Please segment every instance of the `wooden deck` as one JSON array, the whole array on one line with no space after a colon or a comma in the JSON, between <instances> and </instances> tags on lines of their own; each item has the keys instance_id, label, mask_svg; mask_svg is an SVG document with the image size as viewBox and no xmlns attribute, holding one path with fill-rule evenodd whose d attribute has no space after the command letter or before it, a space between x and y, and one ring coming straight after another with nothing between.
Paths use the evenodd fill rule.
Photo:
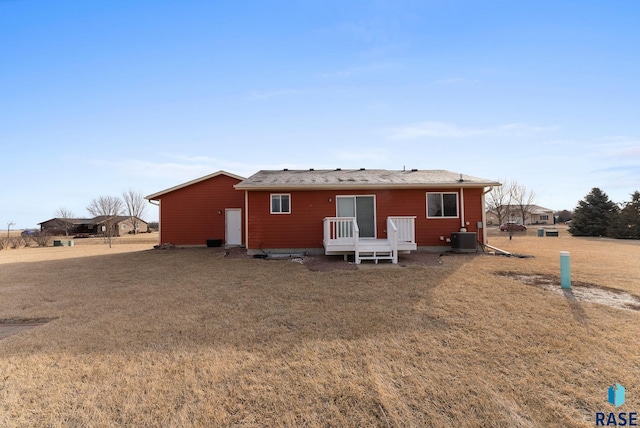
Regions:
<instances>
[{"instance_id":1,"label":"wooden deck","mask_svg":"<svg viewBox=\"0 0 640 428\"><path fill-rule=\"evenodd\" d=\"M417 247L415 240L415 217L387 217L387 239L359 238L359 229L355 218L341 217L324 218L324 239L323 243L326 255L354 255L356 264L364 260L373 260L376 264L380 260L389 260L393 263L397 263L398 252L415 251Z\"/></svg>"}]
</instances>

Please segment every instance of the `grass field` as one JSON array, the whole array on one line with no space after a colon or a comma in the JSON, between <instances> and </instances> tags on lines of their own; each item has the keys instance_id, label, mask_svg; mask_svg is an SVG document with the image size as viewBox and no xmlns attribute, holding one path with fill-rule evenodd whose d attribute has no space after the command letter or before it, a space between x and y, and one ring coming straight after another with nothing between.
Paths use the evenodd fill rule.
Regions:
<instances>
[{"instance_id":1,"label":"grass field","mask_svg":"<svg viewBox=\"0 0 640 428\"><path fill-rule=\"evenodd\" d=\"M594 426L595 412L615 410L607 401L607 387L617 382L627 387L627 402L618 411L640 411L640 311L582 302L538 288L497 272L559 276L559 251L571 251L573 280L640 295L640 242L572 238L563 231L558 238L536 238L534 230L511 239L492 230L489 244L511 252L536 256L532 258L456 255L443 256L439 265L382 266L352 271L315 272L298 263L226 257L218 248L151 250L157 235L121 238L110 249L96 240L78 240L74 247L12 249L0 251L0 320L50 322L0 340L0 426L483 426Z\"/></svg>"}]
</instances>

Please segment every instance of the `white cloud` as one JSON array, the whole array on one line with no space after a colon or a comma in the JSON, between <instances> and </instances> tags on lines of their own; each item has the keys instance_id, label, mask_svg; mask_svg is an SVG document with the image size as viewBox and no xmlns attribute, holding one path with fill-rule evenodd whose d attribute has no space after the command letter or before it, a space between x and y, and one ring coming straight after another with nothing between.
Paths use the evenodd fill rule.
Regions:
<instances>
[{"instance_id":1,"label":"white cloud","mask_svg":"<svg viewBox=\"0 0 640 428\"><path fill-rule=\"evenodd\" d=\"M550 131L555 130L560 128L556 125L552 126L532 126L527 124L519 123L510 123L512 124L501 125L498 129L505 132L514 133L529 133Z\"/></svg>"},{"instance_id":2,"label":"white cloud","mask_svg":"<svg viewBox=\"0 0 640 428\"><path fill-rule=\"evenodd\" d=\"M434 83L438 85L452 85L470 83L477 83L480 81L477 79L469 79L461 77L451 77L453 78L448 78L437 80Z\"/></svg>"},{"instance_id":3,"label":"white cloud","mask_svg":"<svg viewBox=\"0 0 640 428\"><path fill-rule=\"evenodd\" d=\"M535 133L555 130L559 128L558 126L533 126L521 123L513 123L487 128L462 128L449 123L430 121L393 129L390 136L391 139L400 140L423 138L462 138L485 135L498 136L523 136Z\"/></svg>"},{"instance_id":4,"label":"white cloud","mask_svg":"<svg viewBox=\"0 0 640 428\"><path fill-rule=\"evenodd\" d=\"M640 140L629 137L621 136L610 136L598 139L598 146L605 156L623 160L632 161L640 159Z\"/></svg>"},{"instance_id":5,"label":"white cloud","mask_svg":"<svg viewBox=\"0 0 640 428\"><path fill-rule=\"evenodd\" d=\"M459 138L480 135L489 133L486 129L464 129L448 123L438 122L423 122L416 124L394 129L391 134L391 138L400 140L422 138Z\"/></svg>"},{"instance_id":6,"label":"white cloud","mask_svg":"<svg viewBox=\"0 0 640 428\"><path fill-rule=\"evenodd\" d=\"M252 175L260 170L277 170L286 168L293 169L306 169L313 166L291 163L251 163L239 162L205 156L197 156L165 154L169 161L144 161L137 159L125 159L114 162L96 162L95 165L106 166L120 172L120 177L132 177L133 179L146 181L155 180L166 184L168 182L175 185L222 170L245 177Z\"/></svg>"},{"instance_id":7,"label":"white cloud","mask_svg":"<svg viewBox=\"0 0 640 428\"><path fill-rule=\"evenodd\" d=\"M325 35L335 35L341 38L345 38L367 43L372 44L388 43L391 39L391 35L395 34L394 27L394 22L389 16L379 13L366 18L350 21L344 21L322 31Z\"/></svg>"},{"instance_id":8,"label":"white cloud","mask_svg":"<svg viewBox=\"0 0 640 428\"><path fill-rule=\"evenodd\" d=\"M393 63L380 63L376 64L349 67L342 70L318 73L318 77L325 79L344 79L359 75L368 74L398 70L402 68L400 65Z\"/></svg>"},{"instance_id":9,"label":"white cloud","mask_svg":"<svg viewBox=\"0 0 640 428\"><path fill-rule=\"evenodd\" d=\"M388 150L382 149L367 150L354 151L344 150L336 151L335 156L338 160L352 163L357 162L362 162L369 166L372 163L381 163L387 161L391 155Z\"/></svg>"},{"instance_id":10,"label":"white cloud","mask_svg":"<svg viewBox=\"0 0 640 428\"><path fill-rule=\"evenodd\" d=\"M264 100L276 97L291 96L306 95L312 92L306 89L284 89L277 89L269 90L253 91L248 93L248 98L254 100Z\"/></svg>"}]
</instances>

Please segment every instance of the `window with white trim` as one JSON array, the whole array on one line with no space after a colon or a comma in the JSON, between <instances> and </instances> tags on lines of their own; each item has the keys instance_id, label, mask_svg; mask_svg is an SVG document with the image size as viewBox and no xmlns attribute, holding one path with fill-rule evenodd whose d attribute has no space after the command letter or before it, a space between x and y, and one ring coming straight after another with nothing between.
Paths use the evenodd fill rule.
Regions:
<instances>
[{"instance_id":1,"label":"window with white trim","mask_svg":"<svg viewBox=\"0 0 640 428\"><path fill-rule=\"evenodd\" d=\"M427 218L453 218L458 217L458 195L455 191L450 193L427 193Z\"/></svg>"},{"instance_id":2,"label":"window with white trim","mask_svg":"<svg viewBox=\"0 0 640 428\"><path fill-rule=\"evenodd\" d=\"M271 214L287 214L291 213L290 194L271 194Z\"/></svg>"},{"instance_id":3,"label":"window with white trim","mask_svg":"<svg viewBox=\"0 0 640 428\"><path fill-rule=\"evenodd\" d=\"M549 216L545 214L541 214L540 216L540 220L549 220Z\"/></svg>"}]
</instances>

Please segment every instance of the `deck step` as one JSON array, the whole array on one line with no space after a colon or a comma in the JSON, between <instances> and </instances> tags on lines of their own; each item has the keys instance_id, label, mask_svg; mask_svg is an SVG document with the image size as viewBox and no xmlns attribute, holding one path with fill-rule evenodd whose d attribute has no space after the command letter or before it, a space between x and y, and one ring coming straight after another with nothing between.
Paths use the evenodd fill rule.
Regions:
<instances>
[{"instance_id":1,"label":"deck step","mask_svg":"<svg viewBox=\"0 0 640 428\"><path fill-rule=\"evenodd\" d=\"M397 262L397 257L389 241L385 239L374 239L364 238L358 241L358 247L356 263L363 261L373 261L377 264L379 260L389 260L393 262ZM355 250L355 243L333 243L328 245L324 241L325 251L325 255L339 255L354 254ZM402 243L404 247L399 246L398 251L408 251L415 250L415 243L411 243L413 247L407 245L410 243Z\"/></svg>"},{"instance_id":2,"label":"deck step","mask_svg":"<svg viewBox=\"0 0 640 428\"><path fill-rule=\"evenodd\" d=\"M373 260L377 264L379 260L394 260L393 251L390 249L379 249L381 250L371 251L372 250L366 251L359 251L359 261L368 260Z\"/></svg>"}]
</instances>

